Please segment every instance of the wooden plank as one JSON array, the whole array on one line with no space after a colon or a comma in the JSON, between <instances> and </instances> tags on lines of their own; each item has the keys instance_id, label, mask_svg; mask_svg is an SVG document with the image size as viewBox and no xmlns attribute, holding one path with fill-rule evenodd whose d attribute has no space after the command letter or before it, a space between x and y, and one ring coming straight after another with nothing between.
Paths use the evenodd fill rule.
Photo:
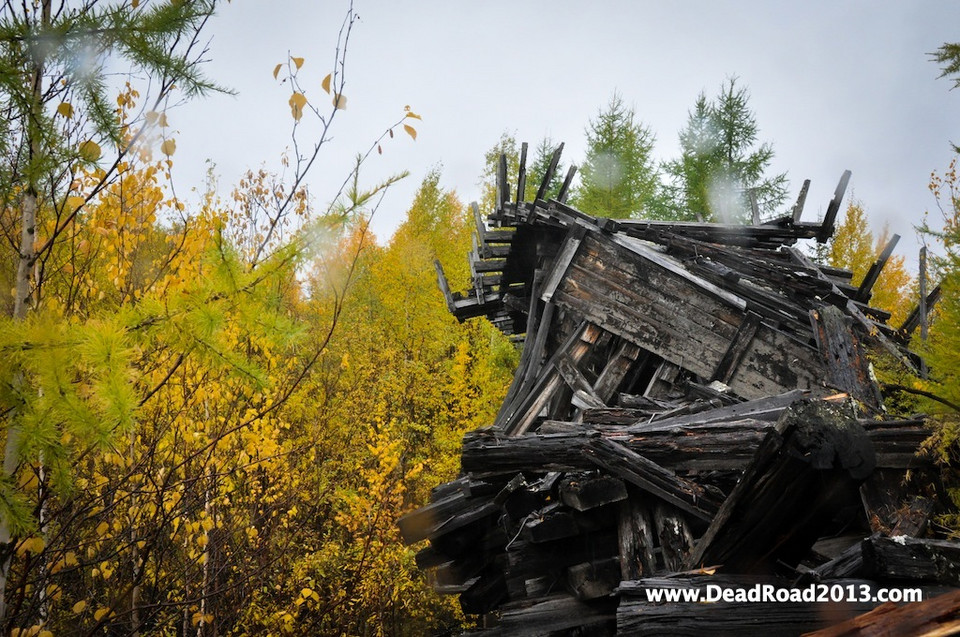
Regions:
<instances>
[{"instance_id":1,"label":"wooden plank","mask_svg":"<svg viewBox=\"0 0 960 637\"><path fill-rule=\"evenodd\" d=\"M867 302L871 296L872 289L886 264L892 254L894 249L900 238L898 234L893 234L876 260L870 267L859 287L856 294L856 300L863 302Z\"/></svg>"},{"instance_id":2,"label":"wooden plank","mask_svg":"<svg viewBox=\"0 0 960 637\"><path fill-rule=\"evenodd\" d=\"M598 438L590 441L582 452L598 466L649 493L670 503L702 520L710 521L718 509L720 504L715 498L696 483L679 477L622 445L604 438Z\"/></svg>"},{"instance_id":3,"label":"wooden plank","mask_svg":"<svg viewBox=\"0 0 960 637\"><path fill-rule=\"evenodd\" d=\"M758 314L748 311L746 317L738 330L737 335L731 343L727 351L721 359L713 375L712 380L716 380L726 384L730 382L744 356L760 325L761 318Z\"/></svg>"},{"instance_id":4,"label":"wooden plank","mask_svg":"<svg viewBox=\"0 0 960 637\"><path fill-rule=\"evenodd\" d=\"M562 142L555 150L551 158L551 160L541 182L536 196L536 200L543 200L546 195L547 189L555 174L558 166L564 145Z\"/></svg>"},{"instance_id":5,"label":"wooden plank","mask_svg":"<svg viewBox=\"0 0 960 637\"><path fill-rule=\"evenodd\" d=\"M496 212L500 213L505 209L505 205L509 199L509 185L507 181L507 158L505 153L501 153L498 164L496 186Z\"/></svg>"},{"instance_id":6,"label":"wooden plank","mask_svg":"<svg viewBox=\"0 0 960 637\"><path fill-rule=\"evenodd\" d=\"M639 347L623 339L599 375L593 387L593 392L605 404L610 404L611 399L615 396L619 387L642 351Z\"/></svg>"},{"instance_id":7,"label":"wooden plank","mask_svg":"<svg viewBox=\"0 0 960 637\"><path fill-rule=\"evenodd\" d=\"M578 511L587 511L608 504L621 501L627 498L626 484L618 478L600 474L580 473L578 474L569 474L560 480L558 488L561 502Z\"/></svg>"},{"instance_id":8,"label":"wooden plank","mask_svg":"<svg viewBox=\"0 0 960 637\"><path fill-rule=\"evenodd\" d=\"M512 435L520 435L528 430L544 408L564 383L556 370L559 359L568 358L575 363L585 356L590 350L594 341L598 338L601 330L593 325L585 324L580 328L574 331L563 346L556 351L527 396L515 412L505 420L504 431Z\"/></svg>"},{"instance_id":9,"label":"wooden plank","mask_svg":"<svg viewBox=\"0 0 960 637\"><path fill-rule=\"evenodd\" d=\"M620 583L620 568L619 559L614 557L575 564L568 568L567 583L569 589L579 600L593 600L611 595Z\"/></svg>"},{"instance_id":10,"label":"wooden plank","mask_svg":"<svg viewBox=\"0 0 960 637\"><path fill-rule=\"evenodd\" d=\"M528 143L522 141L518 175L518 182L516 200L518 204L525 201L526 173L526 163L528 148Z\"/></svg>"},{"instance_id":11,"label":"wooden plank","mask_svg":"<svg viewBox=\"0 0 960 637\"><path fill-rule=\"evenodd\" d=\"M554 293L566 274L568 268L579 248L586 231L579 227L568 231L557 255L554 259L548 274L541 297L544 302L550 302Z\"/></svg>"},{"instance_id":12,"label":"wooden plank","mask_svg":"<svg viewBox=\"0 0 960 637\"><path fill-rule=\"evenodd\" d=\"M440 289L443 294L447 304L448 310L452 313L456 314L456 306L445 274L439 260L435 260L434 264Z\"/></svg>"},{"instance_id":13,"label":"wooden plank","mask_svg":"<svg viewBox=\"0 0 960 637\"><path fill-rule=\"evenodd\" d=\"M641 241L628 236L618 235L612 235L611 239L619 245L664 269L686 280L693 285L711 294L720 300L742 311L746 310L746 303L743 299L696 276L687 271L683 266L646 245Z\"/></svg>"},{"instance_id":14,"label":"wooden plank","mask_svg":"<svg viewBox=\"0 0 960 637\"><path fill-rule=\"evenodd\" d=\"M943 637L960 633L960 590L945 593L918 603L912 603L899 606L892 602L888 602L870 611L841 623L813 632L807 633L805 637L876 637L896 635L910 635L932 637Z\"/></svg>"},{"instance_id":15,"label":"wooden plank","mask_svg":"<svg viewBox=\"0 0 960 637\"><path fill-rule=\"evenodd\" d=\"M839 309L833 306L826 306L817 311L811 311L816 332L817 340L827 372L826 382L840 391L846 392L862 403L879 411L883 403L879 388L872 378L871 365L861 345L858 337L851 328L850 321Z\"/></svg>"},{"instance_id":16,"label":"wooden plank","mask_svg":"<svg viewBox=\"0 0 960 637\"><path fill-rule=\"evenodd\" d=\"M833 234L835 229L836 219L844 195L852 173L848 170L845 170L842 175L837 187L818 230L816 238L819 243L824 244Z\"/></svg>"},{"instance_id":17,"label":"wooden plank","mask_svg":"<svg viewBox=\"0 0 960 637\"><path fill-rule=\"evenodd\" d=\"M899 331L904 339L908 341L917 327L922 325L924 319L939 301L942 295L941 285L937 284L930 292L927 296L921 298L924 300L913 309L899 329Z\"/></svg>"},{"instance_id":18,"label":"wooden plank","mask_svg":"<svg viewBox=\"0 0 960 637\"><path fill-rule=\"evenodd\" d=\"M570 189L573 179L577 172L577 168L575 165L571 165L568 170L556 199L559 203L565 203L569 195Z\"/></svg>"},{"instance_id":19,"label":"wooden plank","mask_svg":"<svg viewBox=\"0 0 960 637\"><path fill-rule=\"evenodd\" d=\"M792 222L795 225L800 222L810 184L810 180L806 179L803 183L796 202L793 207L791 212Z\"/></svg>"}]
</instances>

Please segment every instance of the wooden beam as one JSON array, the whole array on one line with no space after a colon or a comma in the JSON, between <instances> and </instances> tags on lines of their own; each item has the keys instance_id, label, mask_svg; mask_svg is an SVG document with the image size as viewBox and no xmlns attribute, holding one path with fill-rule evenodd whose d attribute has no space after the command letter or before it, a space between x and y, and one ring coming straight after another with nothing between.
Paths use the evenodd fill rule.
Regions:
<instances>
[{"instance_id":1,"label":"wooden beam","mask_svg":"<svg viewBox=\"0 0 960 637\"><path fill-rule=\"evenodd\" d=\"M519 164L517 192L516 201L518 204L525 201L526 171L526 162L528 147L528 142L522 142L520 160Z\"/></svg>"},{"instance_id":2,"label":"wooden beam","mask_svg":"<svg viewBox=\"0 0 960 637\"><path fill-rule=\"evenodd\" d=\"M797 200L792 209L792 223L795 225L800 223L801 218L810 184L810 179L803 180L804 181L799 194Z\"/></svg>"},{"instance_id":3,"label":"wooden beam","mask_svg":"<svg viewBox=\"0 0 960 637\"><path fill-rule=\"evenodd\" d=\"M826 213L818 230L816 238L818 242L822 244L827 242L834 232L838 212L852 173L846 169L842 175L834 194L833 198L830 202Z\"/></svg>"},{"instance_id":4,"label":"wooden beam","mask_svg":"<svg viewBox=\"0 0 960 637\"><path fill-rule=\"evenodd\" d=\"M536 197L536 201L544 200L549 185L553 178L558 166L564 145L562 142L555 150L538 190Z\"/></svg>"},{"instance_id":5,"label":"wooden beam","mask_svg":"<svg viewBox=\"0 0 960 637\"><path fill-rule=\"evenodd\" d=\"M705 521L710 521L719 508L720 502L698 484L675 475L653 462L641 456L623 445L604 438L598 438L590 441L583 450L585 456L598 466L649 493Z\"/></svg>"},{"instance_id":6,"label":"wooden beam","mask_svg":"<svg viewBox=\"0 0 960 637\"><path fill-rule=\"evenodd\" d=\"M879 388L871 376L871 364L860 344L860 340L851 328L850 319L834 306L827 306L812 312L816 338L827 373L827 383L837 389L848 393L857 400L878 412L882 410L883 401Z\"/></svg>"},{"instance_id":7,"label":"wooden beam","mask_svg":"<svg viewBox=\"0 0 960 637\"><path fill-rule=\"evenodd\" d=\"M574 177L576 175L577 169L576 165L571 165L568 170L556 199L559 203L565 203L569 195L569 191Z\"/></svg>"},{"instance_id":8,"label":"wooden beam","mask_svg":"<svg viewBox=\"0 0 960 637\"><path fill-rule=\"evenodd\" d=\"M894 249L900 238L898 234L894 234L885 246L875 262L871 266L860 285L857 291L855 299L865 303L870 299L872 289L886 264L892 254Z\"/></svg>"},{"instance_id":9,"label":"wooden beam","mask_svg":"<svg viewBox=\"0 0 960 637\"><path fill-rule=\"evenodd\" d=\"M735 337L717 367L712 379L723 383L728 384L736 372L761 323L761 316L749 310Z\"/></svg>"}]
</instances>

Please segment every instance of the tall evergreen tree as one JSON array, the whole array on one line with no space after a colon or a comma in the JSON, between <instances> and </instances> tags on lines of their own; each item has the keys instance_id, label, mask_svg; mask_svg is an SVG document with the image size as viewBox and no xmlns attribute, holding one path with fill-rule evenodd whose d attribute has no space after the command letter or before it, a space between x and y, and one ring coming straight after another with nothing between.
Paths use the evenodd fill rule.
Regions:
<instances>
[{"instance_id":1,"label":"tall evergreen tree","mask_svg":"<svg viewBox=\"0 0 960 637\"><path fill-rule=\"evenodd\" d=\"M615 218L644 216L655 203L659 192L659 172L652 155L655 137L650 129L637 120L634 109L625 104L621 95L615 92L605 109L589 122L586 132L587 140L587 152L581 171L581 184L574 196L574 204L589 214Z\"/></svg>"},{"instance_id":2,"label":"tall evergreen tree","mask_svg":"<svg viewBox=\"0 0 960 637\"><path fill-rule=\"evenodd\" d=\"M687 125L680 133L681 158L666 165L666 171L672 178L673 209L676 218L701 218L712 221L741 222L751 219L751 197L755 199L762 217L769 217L776 213L786 196L787 179L784 173L767 177L766 172L774 155L771 144L758 144L758 128L755 115L749 108L749 91L744 87L737 86L737 78L729 78L714 100L708 100L702 91L688 117Z\"/></svg>"}]
</instances>

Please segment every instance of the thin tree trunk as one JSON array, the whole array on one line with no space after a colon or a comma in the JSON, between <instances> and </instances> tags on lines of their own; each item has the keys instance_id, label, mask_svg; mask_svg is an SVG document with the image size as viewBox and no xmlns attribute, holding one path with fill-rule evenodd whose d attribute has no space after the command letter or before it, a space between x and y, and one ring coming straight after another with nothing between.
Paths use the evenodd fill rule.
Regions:
<instances>
[{"instance_id":1,"label":"thin tree trunk","mask_svg":"<svg viewBox=\"0 0 960 637\"><path fill-rule=\"evenodd\" d=\"M36 261L35 247L38 201L37 175L36 162L41 153L39 122L42 108L44 62L42 57L33 61L33 69L30 75L32 100L31 111L25 125L28 159L26 172L28 179L21 206L21 235L18 264L14 291L15 295L13 318L18 321L25 319L30 306L31 292L31 272ZM0 626L4 625L6 617L6 587L13 554L11 521L5 517L0 520L0 555L4 556L0 565ZM19 463L21 433L18 422L19 413L15 410L10 415L6 441L4 446L3 479L12 479ZM45 29L50 25L52 0L42 0L41 27ZM21 370L13 377L14 392L23 390L27 381Z\"/></svg>"}]
</instances>

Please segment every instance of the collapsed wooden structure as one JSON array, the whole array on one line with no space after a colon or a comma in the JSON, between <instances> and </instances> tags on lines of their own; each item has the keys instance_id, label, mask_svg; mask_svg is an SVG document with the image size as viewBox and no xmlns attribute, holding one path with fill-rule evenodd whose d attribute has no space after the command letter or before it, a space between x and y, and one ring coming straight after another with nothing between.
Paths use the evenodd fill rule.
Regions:
<instances>
[{"instance_id":1,"label":"collapsed wooden structure","mask_svg":"<svg viewBox=\"0 0 960 637\"><path fill-rule=\"evenodd\" d=\"M960 585L960 544L922 538L938 501L936 474L917 448L929 434L922 419L889 419L865 352L871 349L912 370L923 364L907 345L922 317L915 312L901 327L888 326L889 314L869 305L872 287L894 247L891 243L860 285L851 285L851 273L817 264L796 247L797 240L830 238L850 174L845 172L821 223L801 222L807 182L789 216L753 226L598 219L565 204L572 170L555 200L542 200L559 159L559 149L534 201L523 201L526 179L523 158L515 192L508 184L505 158L501 158L495 208L484 221L475 205L476 241L470 256L474 289L453 294L438 264L439 281L451 311L462 320L484 315L523 344L520 365L494 424L464 436L461 478L435 488L430 504L401 518L399 526L405 542L430 541L415 557L438 591L459 595L464 613L482 616L483 634L514 635L693 634L707 612L718 632L797 634L844 622L879 605L870 594L854 603L739 604L648 601L647 590L749 586L762 582L786 589L823 584L873 592L882 587L919 586L928 597ZM957 606L940 600L937 616L956 622Z\"/></svg>"}]
</instances>

